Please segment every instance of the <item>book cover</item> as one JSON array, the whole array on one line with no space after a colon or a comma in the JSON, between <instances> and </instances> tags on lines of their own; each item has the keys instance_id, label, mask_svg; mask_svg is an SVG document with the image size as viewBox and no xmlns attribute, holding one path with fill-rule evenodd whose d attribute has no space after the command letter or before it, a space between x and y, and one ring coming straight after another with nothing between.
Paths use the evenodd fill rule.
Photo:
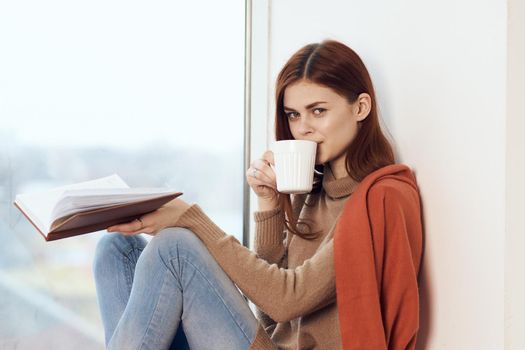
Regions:
<instances>
[{"instance_id":1,"label":"book cover","mask_svg":"<svg viewBox=\"0 0 525 350\"><path fill-rule=\"evenodd\" d=\"M131 221L157 209L183 193L161 188L130 188L117 174L110 176L80 183L64 186L41 192L17 195L14 204L47 241L55 240L102 230L113 225Z\"/></svg>"}]
</instances>

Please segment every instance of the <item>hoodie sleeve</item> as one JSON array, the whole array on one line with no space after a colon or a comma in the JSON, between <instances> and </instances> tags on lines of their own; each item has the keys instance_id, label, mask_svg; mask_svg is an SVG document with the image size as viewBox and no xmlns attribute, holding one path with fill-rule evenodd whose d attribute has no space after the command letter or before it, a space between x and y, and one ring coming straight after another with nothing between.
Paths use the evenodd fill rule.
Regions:
<instances>
[{"instance_id":1,"label":"hoodie sleeve","mask_svg":"<svg viewBox=\"0 0 525 350\"><path fill-rule=\"evenodd\" d=\"M416 337L419 324L419 303L417 279L422 251L422 227L421 223L419 195L417 190L403 182L394 180L382 180L371 187L364 203L354 201L347 209L336 229L334 239L336 249L334 254L335 262L338 307L342 340L345 349L390 350L415 350Z\"/></svg>"}]
</instances>

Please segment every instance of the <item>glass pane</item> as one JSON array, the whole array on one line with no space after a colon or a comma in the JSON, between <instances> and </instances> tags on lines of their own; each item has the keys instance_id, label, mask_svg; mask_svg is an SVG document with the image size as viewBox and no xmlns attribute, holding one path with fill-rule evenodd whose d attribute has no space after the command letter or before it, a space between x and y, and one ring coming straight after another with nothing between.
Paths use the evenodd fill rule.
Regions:
<instances>
[{"instance_id":1,"label":"glass pane","mask_svg":"<svg viewBox=\"0 0 525 350\"><path fill-rule=\"evenodd\" d=\"M53 1L30 1L0 2L0 240L0 345L0 349L103 349L103 337L91 269L92 258L97 241L105 231L47 243L12 204L17 193L31 192L117 173L131 186L164 186L185 192L181 198L190 203L198 203L219 226L242 241L244 35L244 1L171 2L167 1L129 2L111 0L83 2Z\"/></svg>"}]
</instances>

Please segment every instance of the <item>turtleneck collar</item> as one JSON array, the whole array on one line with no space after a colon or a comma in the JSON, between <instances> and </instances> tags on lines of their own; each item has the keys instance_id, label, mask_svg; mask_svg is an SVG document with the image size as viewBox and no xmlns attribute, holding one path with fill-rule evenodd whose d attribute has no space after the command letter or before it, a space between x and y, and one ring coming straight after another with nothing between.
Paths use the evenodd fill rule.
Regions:
<instances>
[{"instance_id":1,"label":"turtleneck collar","mask_svg":"<svg viewBox=\"0 0 525 350\"><path fill-rule=\"evenodd\" d=\"M358 184L355 180L348 176L338 179L335 178L329 166L324 166L324 172L322 186L327 195L332 199L337 199L349 196L355 189Z\"/></svg>"}]
</instances>

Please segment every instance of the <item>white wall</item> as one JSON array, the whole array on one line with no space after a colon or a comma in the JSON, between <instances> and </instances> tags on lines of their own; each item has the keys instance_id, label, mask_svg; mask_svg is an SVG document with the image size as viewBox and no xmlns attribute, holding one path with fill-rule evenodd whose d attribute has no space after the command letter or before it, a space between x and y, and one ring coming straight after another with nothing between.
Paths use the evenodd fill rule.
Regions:
<instances>
[{"instance_id":1,"label":"white wall","mask_svg":"<svg viewBox=\"0 0 525 350\"><path fill-rule=\"evenodd\" d=\"M512 350L525 349L525 339L522 334L525 327L525 281L523 270L525 263L525 255L523 251L525 244L525 232L523 222L525 187L523 180L525 176L525 160L523 154L525 150L525 139L523 135L525 131L525 108L523 103L525 95L525 36L525 3L521 0L509 0L508 5L508 61L507 73L508 77L507 86L507 123L506 196L507 225L505 265L505 349Z\"/></svg>"},{"instance_id":2,"label":"white wall","mask_svg":"<svg viewBox=\"0 0 525 350\"><path fill-rule=\"evenodd\" d=\"M506 41L507 9L505 1L448 0L424 2L414 0L350 2L332 0L321 2L310 0L280 0L270 2L268 37L268 67L259 67L268 70L267 96L272 97L268 117L273 120L273 95L275 78L288 57L305 44L331 38L342 41L358 52L368 67L375 85L382 117L395 141L400 161L412 167L416 174L423 198L426 241L421 286L422 316L419 349L502 349L504 340L504 262L505 214L506 80Z\"/></svg>"}]
</instances>

